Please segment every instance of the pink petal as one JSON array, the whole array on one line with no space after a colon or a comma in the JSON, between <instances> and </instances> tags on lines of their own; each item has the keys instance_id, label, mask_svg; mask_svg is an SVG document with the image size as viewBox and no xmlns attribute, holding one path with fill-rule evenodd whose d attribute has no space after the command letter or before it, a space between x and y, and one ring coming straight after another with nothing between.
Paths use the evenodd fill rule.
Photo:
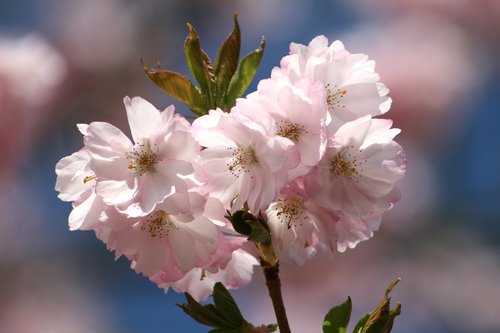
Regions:
<instances>
[{"instance_id":1,"label":"pink petal","mask_svg":"<svg viewBox=\"0 0 500 333\"><path fill-rule=\"evenodd\" d=\"M134 196L137 190L137 183L136 179L131 179L128 181L115 181L111 180L107 181L99 181L96 187L96 191L103 199L105 203L113 205L127 201Z\"/></svg>"},{"instance_id":2,"label":"pink petal","mask_svg":"<svg viewBox=\"0 0 500 333\"><path fill-rule=\"evenodd\" d=\"M110 124L105 122L93 122L87 127L88 135L84 137L84 142L92 157L99 157L107 159L120 158L132 149L132 142L125 136L121 130Z\"/></svg>"},{"instance_id":3,"label":"pink petal","mask_svg":"<svg viewBox=\"0 0 500 333\"><path fill-rule=\"evenodd\" d=\"M165 124L159 111L152 104L140 97L135 97L131 98L127 96L123 100L126 108L127 116L132 136L135 142L139 143L146 139L156 136L161 131Z\"/></svg>"},{"instance_id":4,"label":"pink petal","mask_svg":"<svg viewBox=\"0 0 500 333\"><path fill-rule=\"evenodd\" d=\"M190 233L186 231L181 229L176 232L170 233L169 238L169 243L171 247L174 257L178 266L183 272L187 272L193 268L196 261L195 252L192 246L193 244L193 238Z\"/></svg>"}]
</instances>

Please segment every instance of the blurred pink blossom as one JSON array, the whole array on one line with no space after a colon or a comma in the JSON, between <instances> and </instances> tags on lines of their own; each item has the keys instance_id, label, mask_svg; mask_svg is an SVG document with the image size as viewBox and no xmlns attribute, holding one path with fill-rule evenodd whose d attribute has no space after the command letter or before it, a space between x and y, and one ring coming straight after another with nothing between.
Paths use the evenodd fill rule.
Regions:
<instances>
[{"instance_id":1,"label":"blurred pink blossom","mask_svg":"<svg viewBox=\"0 0 500 333\"><path fill-rule=\"evenodd\" d=\"M497 312L500 307L500 288L498 282L500 271L495 249L484 245L482 240L474 237L469 230L453 231L435 228L425 240L415 239L415 244L406 238L406 248L395 249L394 244L398 239L379 236L358 247L356 251L348 251L329 260L325 257L318 256L301 267L294 265L281 265L281 276L284 298L291 327L298 332L310 332L311 324L318 328L330 306L344 302L350 295L353 302L353 313L350 320L354 322L363 314L372 310L381 298L388 283L400 276L402 280L392 293L392 302L401 302L404 310L394 326L394 332L422 332L426 331L447 332L498 332L500 328L500 319ZM245 300L252 299L251 304L242 309L250 321L274 321L271 303L267 300L266 290L261 288L263 281L261 274L256 274L249 288L243 290ZM440 222L433 220L434 225Z\"/></svg>"},{"instance_id":2,"label":"blurred pink blossom","mask_svg":"<svg viewBox=\"0 0 500 333\"><path fill-rule=\"evenodd\" d=\"M2 291L2 302L0 302L0 332L39 333L89 333L109 333L118 332L119 323L114 309L111 305L109 297L98 291L99 287L90 282L87 274L78 273L74 266L74 258L67 261L42 260L36 257L32 258L24 258L23 262L12 265L2 273L2 283L4 287Z\"/></svg>"},{"instance_id":3,"label":"blurred pink blossom","mask_svg":"<svg viewBox=\"0 0 500 333\"><path fill-rule=\"evenodd\" d=\"M65 77L66 73L66 68L65 61L58 51L53 48L44 37L38 34L30 34L17 38L0 37L0 103L2 114L5 112L3 109L5 99L12 99L14 102L33 107L40 106L47 102L53 95L55 90Z\"/></svg>"},{"instance_id":4,"label":"blurred pink blossom","mask_svg":"<svg viewBox=\"0 0 500 333\"><path fill-rule=\"evenodd\" d=\"M55 34L64 49L66 55L75 67L85 70L108 70L129 61L136 53L139 28L139 16L133 5L125 5L123 1L113 0L102 1L98 0L91 0L83 1L72 0L63 2L54 1L48 16L55 26Z\"/></svg>"},{"instance_id":5,"label":"blurred pink blossom","mask_svg":"<svg viewBox=\"0 0 500 333\"><path fill-rule=\"evenodd\" d=\"M482 33L488 34L492 37L498 38L498 30L500 27L500 2L497 0L407 0L403 1L397 0L359 0L355 2L365 11L373 14L373 10L386 11L394 12L398 16L411 13L421 15L426 15L433 14L443 18L452 19L462 24L468 25L472 28L477 29Z\"/></svg>"},{"instance_id":6,"label":"blurred pink blossom","mask_svg":"<svg viewBox=\"0 0 500 333\"><path fill-rule=\"evenodd\" d=\"M360 26L346 37L346 43L353 48L361 48L371 55L377 62L377 68L387 85L391 87L391 95L394 100L390 116L403 131L403 138L411 138L417 145L430 144L435 146L439 139L450 139L456 132L467 118L463 106L474 94L483 75L483 69L474 45L458 26L444 22L438 18L428 17L412 16L387 21L383 23L377 22L376 28L371 24ZM442 131L442 125L445 121L448 130Z\"/></svg>"},{"instance_id":7,"label":"blurred pink blossom","mask_svg":"<svg viewBox=\"0 0 500 333\"><path fill-rule=\"evenodd\" d=\"M67 67L64 59L60 54L45 38L38 34L30 34L16 38L0 36L0 153L2 157L2 163L0 167L0 184L8 179L12 167L22 155L26 146L48 120L47 109L57 93L67 74Z\"/></svg>"}]
</instances>

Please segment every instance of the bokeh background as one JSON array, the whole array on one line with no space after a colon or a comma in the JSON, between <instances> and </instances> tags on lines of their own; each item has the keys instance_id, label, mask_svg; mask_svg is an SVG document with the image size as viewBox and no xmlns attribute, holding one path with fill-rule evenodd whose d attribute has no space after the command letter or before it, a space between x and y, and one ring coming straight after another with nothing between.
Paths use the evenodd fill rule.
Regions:
<instances>
[{"instance_id":1,"label":"bokeh background","mask_svg":"<svg viewBox=\"0 0 500 333\"><path fill-rule=\"evenodd\" d=\"M101 120L127 129L122 97L140 95L162 109L173 102L181 113L187 109L164 94L146 78L138 61L142 58L151 65L160 60L163 66L187 74L182 48L187 31L185 23L190 21L202 35L202 45L214 58L218 45L232 28L232 12L238 10L243 36L243 54L256 48L262 35L266 37L267 47L257 79L268 77L292 41L307 44L315 35L324 34L332 41L340 38L351 52L369 53L395 101L388 115L403 132L397 139L407 150L409 167L406 179L400 184L404 198L387 216L373 239L328 261L320 256L302 267L282 267L285 298L293 332L320 332L323 315L329 307L352 296L355 318L374 307L390 281L399 276L403 279L393 292L393 300L403 303L402 315L398 318L393 332L462 333L500 333L500 1L496 0L236 0L64 0L0 0L0 332L31 333L122 333L207 332L206 328L189 319L175 304L183 302L183 297L171 291L166 294L144 278L129 269L127 260L118 260L89 232L68 232L67 217L72 207L56 198L54 167L58 160L82 147L82 139L74 124ZM250 287L234 292L247 318L256 323L273 323L273 313L259 269Z\"/></svg>"}]
</instances>

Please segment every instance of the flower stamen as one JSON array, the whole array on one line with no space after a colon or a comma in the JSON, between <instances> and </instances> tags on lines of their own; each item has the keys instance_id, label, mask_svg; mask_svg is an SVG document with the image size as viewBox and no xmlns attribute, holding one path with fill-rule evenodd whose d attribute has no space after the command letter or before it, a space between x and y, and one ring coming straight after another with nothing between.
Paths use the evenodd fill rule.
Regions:
<instances>
[{"instance_id":1,"label":"flower stamen","mask_svg":"<svg viewBox=\"0 0 500 333\"><path fill-rule=\"evenodd\" d=\"M86 176L83 181L85 185L88 181L89 182L98 178L94 175L88 175L90 176Z\"/></svg>"},{"instance_id":2,"label":"flower stamen","mask_svg":"<svg viewBox=\"0 0 500 333\"><path fill-rule=\"evenodd\" d=\"M177 230L178 228L175 223L165 211L159 210L149 214L145 219L145 220L141 226L141 230L147 230L152 238L157 237L161 238L164 236L168 236L170 229L173 224Z\"/></svg>"},{"instance_id":3,"label":"flower stamen","mask_svg":"<svg viewBox=\"0 0 500 333\"><path fill-rule=\"evenodd\" d=\"M141 175L147 172L151 172L155 170L155 165L161 160L158 155L158 153L152 150L149 140L145 140L145 142L137 145L133 147L133 152L127 153L127 157L130 162L127 168L138 173Z\"/></svg>"},{"instance_id":4,"label":"flower stamen","mask_svg":"<svg viewBox=\"0 0 500 333\"><path fill-rule=\"evenodd\" d=\"M329 83L325 85L327 92L327 102L329 109L331 109L342 106L342 108L345 108L345 105L343 105L341 99L339 99L339 97L341 98L348 93L346 89L340 89L336 84L333 89Z\"/></svg>"},{"instance_id":5,"label":"flower stamen","mask_svg":"<svg viewBox=\"0 0 500 333\"><path fill-rule=\"evenodd\" d=\"M279 199L277 203L277 213L276 215L279 221L287 225L287 229L291 229L292 225L294 227L302 226L302 220L309 218L306 214L306 209L303 204L299 198L290 198L286 199Z\"/></svg>"},{"instance_id":6,"label":"flower stamen","mask_svg":"<svg viewBox=\"0 0 500 333\"><path fill-rule=\"evenodd\" d=\"M351 154L348 149L338 153L333 159L330 163L329 171L333 174L338 178L342 176L349 177L353 177L359 174L360 168L359 169L360 163L358 163L358 159Z\"/></svg>"},{"instance_id":7,"label":"flower stamen","mask_svg":"<svg viewBox=\"0 0 500 333\"><path fill-rule=\"evenodd\" d=\"M276 134L279 136L285 137L293 141L294 142L298 142L301 135L305 132L306 132L304 126L300 124L296 123L292 123L288 121L281 121L281 123L278 127Z\"/></svg>"},{"instance_id":8,"label":"flower stamen","mask_svg":"<svg viewBox=\"0 0 500 333\"><path fill-rule=\"evenodd\" d=\"M243 172L248 172L251 170L247 167L260 163L256 155L255 150L250 146L240 148L235 148L231 147L227 149L232 151L233 158L230 163L227 164L229 170L233 175L237 177Z\"/></svg>"}]
</instances>

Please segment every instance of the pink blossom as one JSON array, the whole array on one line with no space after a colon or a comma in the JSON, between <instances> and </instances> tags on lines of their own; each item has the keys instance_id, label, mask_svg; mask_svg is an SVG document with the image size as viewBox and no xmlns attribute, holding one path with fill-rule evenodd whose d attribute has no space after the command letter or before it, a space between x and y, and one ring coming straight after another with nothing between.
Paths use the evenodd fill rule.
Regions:
<instances>
[{"instance_id":1,"label":"pink blossom","mask_svg":"<svg viewBox=\"0 0 500 333\"><path fill-rule=\"evenodd\" d=\"M305 261L312 258L316 253L318 248L325 246L319 242L327 242L326 234L327 230L322 226L326 224L334 224L336 217L314 203L307 194L304 189L300 178L283 189L279 199L271 204L265 213L272 237L274 249L281 262L290 262L290 260L296 264L303 265Z\"/></svg>"},{"instance_id":2,"label":"pink blossom","mask_svg":"<svg viewBox=\"0 0 500 333\"><path fill-rule=\"evenodd\" d=\"M354 218L344 215L340 212L318 205L313 197L308 194L301 178L299 178L284 189L279 199L275 202L265 211L269 227L272 235L274 248L281 262L292 262L299 265L303 265L305 261L310 259L320 250L331 256L337 251L342 253L348 248L354 248L359 242L364 241L372 237L374 231L378 230L382 214Z\"/></svg>"},{"instance_id":3,"label":"pink blossom","mask_svg":"<svg viewBox=\"0 0 500 333\"><path fill-rule=\"evenodd\" d=\"M297 167L290 171L290 179L300 176L308 172L321 158L324 153L326 145L326 126L327 106L324 86L321 82L306 78L292 84L287 78L264 79L259 83L258 90L243 99L238 99L236 106L232 109L232 113L258 123L265 127L272 127L271 135L275 135L288 139L290 144L297 150L299 159ZM290 163L295 157L293 151L289 151Z\"/></svg>"},{"instance_id":4,"label":"pink blossom","mask_svg":"<svg viewBox=\"0 0 500 333\"><path fill-rule=\"evenodd\" d=\"M69 222L70 230L89 230L93 229L103 213L105 205L100 197L96 195L95 190L96 178L89 166L90 157L86 148L81 150L63 158L57 163L55 170L57 177L55 188L59 193L58 197L64 201L73 201L73 209L69 216Z\"/></svg>"},{"instance_id":5,"label":"pink blossom","mask_svg":"<svg viewBox=\"0 0 500 333\"><path fill-rule=\"evenodd\" d=\"M334 224L337 243L336 250L343 253L348 248L353 248L362 241L368 240L373 236L373 232L378 230L381 221L382 215L365 216L363 219L359 218L354 218L346 216L341 216L335 225ZM332 252L335 248L331 248Z\"/></svg>"},{"instance_id":6,"label":"pink blossom","mask_svg":"<svg viewBox=\"0 0 500 333\"><path fill-rule=\"evenodd\" d=\"M359 218L380 214L391 208L393 204L399 200L399 192L394 183L405 175L406 163L405 155L400 145L391 140L399 133L399 129L391 129L392 121L384 119L373 119L369 116L365 116L342 126L329 140L325 155L313 172L306 177L307 191L311 194L318 205L350 217Z\"/></svg>"},{"instance_id":7,"label":"pink blossom","mask_svg":"<svg viewBox=\"0 0 500 333\"><path fill-rule=\"evenodd\" d=\"M159 272L163 272L165 281L174 281L180 278L195 267L203 267L212 262L218 246L218 236L220 232L217 228L208 218L203 215L203 208L205 204L204 198L195 193L190 193L188 197L189 211L180 211L177 200L185 200L185 196L181 194L175 194L165 199L162 203L158 204L154 210L145 216L130 218L116 211L109 211L107 218L103 223L109 230L109 239L107 243L109 250L114 250L117 258L124 255L133 260L133 268L146 276L151 277Z\"/></svg>"},{"instance_id":8,"label":"pink blossom","mask_svg":"<svg viewBox=\"0 0 500 333\"><path fill-rule=\"evenodd\" d=\"M233 212L242 208L246 203L252 212L257 213L268 206L276 197L280 189L287 181L287 147L282 140L267 136L267 130L256 123L249 124L219 110L211 110L209 114L195 120L192 125L194 134L199 143L205 148L200 153L196 168L195 176L202 184L198 191L204 195L217 199L222 203L225 209L229 209Z\"/></svg>"},{"instance_id":9,"label":"pink blossom","mask_svg":"<svg viewBox=\"0 0 500 333\"><path fill-rule=\"evenodd\" d=\"M98 180L96 187L96 191L108 205L114 205L119 211L124 212L131 216L139 216L152 212L156 205L175 193L186 193L188 188L185 179L194 171L190 162L196 155L199 148L189 132L189 123L181 117L174 114L174 107L170 106L162 112L158 111L153 105L139 97L130 98L125 96L124 102L133 139L133 143L122 131L107 122L93 122L88 126L84 141L91 157L90 165Z\"/></svg>"},{"instance_id":10,"label":"pink blossom","mask_svg":"<svg viewBox=\"0 0 500 333\"><path fill-rule=\"evenodd\" d=\"M69 156L62 158L56 165L55 170L57 177L55 188L59 193L58 198L64 201L74 201L80 199L84 194L86 192L95 186L95 177L92 172L89 165L90 157L86 149L82 149Z\"/></svg>"},{"instance_id":11,"label":"pink blossom","mask_svg":"<svg viewBox=\"0 0 500 333\"><path fill-rule=\"evenodd\" d=\"M215 272L211 272L201 268L195 268L180 279L171 283L159 283L159 287L166 289L172 288L177 292L189 292L191 296L197 300L203 300L212 294L215 283L220 281L227 289L236 289L245 286L251 281L253 273L253 267L258 264L257 259L242 249L238 249L232 253L232 257L226 267L219 269Z\"/></svg>"},{"instance_id":12,"label":"pink blossom","mask_svg":"<svg viewBox=\"0 0 500 333\"><path fill-rule=\"evenodd\" d=\"M131 261L131 267L165 290L188 292L197 299L206 299L217 281L232 289L248 284L257 264L255 244L233 230L225 215L244 209L267 222L275 251L281 261L302 265L319 251L329 253L342 252L371 237L378 228L383 213L399 200L399 191L395 184L406 173L406 158L401 146L392 139L401 131L393 128L391 120L371 118L386 113L392 104L387 89L375 71L375 64L365 54L350 54L339 40L329 44L325 36L317 36L307 46L291 43L290 54L282 59L280 67L274 69L271 78L261 81L256 92L238 100L228 114L217 108L196 119L191 126L181 115L175 115L173 105L161 111L140 97L123 98L132 139L107 121L77 125L84 138L84 148L60 161L56 167L56 188L62 200L73 202L74 209L69 218L70 229L92 230L118 258L124 256Z\"/></svg>"},{"instance_id":13,"label":"pink blossom","mask_svg":"<svg viewBox=\"0 0 500 333\"><path fill-rule=\"evenodd\" d=\"M382 114L388 111L392 101L387 95L389 91L386 86L379 81L379 76L374 69L376 63L372 60L368 60L368 56L363 54L352 54L345 50L344 45L338 40L329 45L326 36L317 36L307 46L294 43L290 44L290 54L282 59L280 67L273 70L272 77L278 77L283 76L288 77L294 82L306 77L321 81L325 86L327 92L326 100L331 118L331 127L335 130L348 121L354 120L365 115L370 115L374 116Z\"/></svg>"}]
</instances>

